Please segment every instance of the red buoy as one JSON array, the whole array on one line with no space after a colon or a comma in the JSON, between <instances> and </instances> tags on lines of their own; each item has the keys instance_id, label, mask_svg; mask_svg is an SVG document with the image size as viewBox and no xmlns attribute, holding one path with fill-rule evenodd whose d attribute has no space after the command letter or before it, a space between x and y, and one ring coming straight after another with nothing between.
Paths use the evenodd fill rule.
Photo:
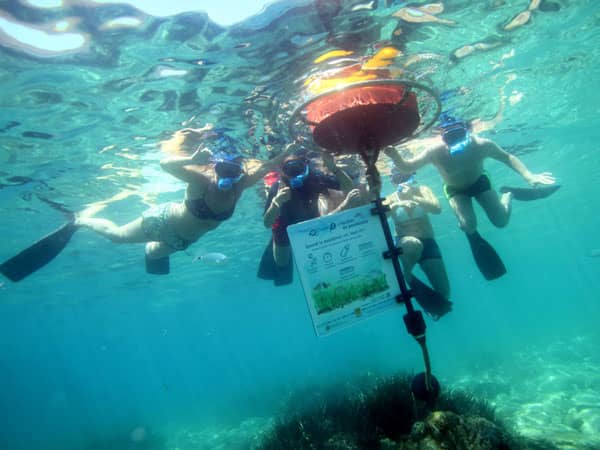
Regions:
<instances>
[{"instance_id":1,"label":"red buoy","mask_svg":"<svg viewBox=\"0 0 600 450\"><path fill-rule=\"evenodd\" d=\"M404 138L411 136L420 124L420 119L416 95L405 86L397 83L348 87L339 91L330 93L316 99L306 105L306 119L312 130L313 138L316 144L335 153L360 153L368 149L379 149L396 143Z\"/></svg>"}]
</instances>

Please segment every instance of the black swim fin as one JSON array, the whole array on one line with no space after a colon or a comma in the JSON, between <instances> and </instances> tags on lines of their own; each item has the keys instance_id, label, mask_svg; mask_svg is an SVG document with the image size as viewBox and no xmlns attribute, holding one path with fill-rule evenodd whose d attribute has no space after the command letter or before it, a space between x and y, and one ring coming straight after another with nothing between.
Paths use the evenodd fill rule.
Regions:
<instances>
[{"instance_id":1,"label":"black swim fin","mask_svg":"<svg viewBox=\"0 0 600 450\"><path fill-rule=\"evenodd\" d=\"M486 280L493 280L502 276L506 273L506 269L501 259L493 247L486 240L482 238L478 232L474 232L473 234L466 234L476 263L479 269Z\"/></svg>"},{"instance_id":2,"label":"black swim fin","mask_svg":"<svg viewBox=\"0 0 600 450\"><path fill-rule=\"evenodd\" d=\"M524 188L505 186L500 187L500 193L512 192L514 200L525 201L530 201L540 199L547 197L557 191L562 185L556 184L552 184L550 185L544 185L536 187Z\"/></svg>"},{"instance_id":3,"label":"black swim fin","mask_svg":"<svg viewBox=\"0 0 600 450\"><path fill-rule=\"evenodd\" d=\"M437 320L452 310L452 302L451 302L443 296L428 286L413 275L409 284L415 299L421 307L426 312L435 320Z\"/></svg>"},{"instance_id":4,"label":"black swim fin","mask_svg":"<svg viewBox=\"0 0 600 450\"><path fill-rule=\"evenodd\" d=\"M150 258L145 254L145 264L146 272L150 274L159 275L165 275L170 273L170 260L169 255L161 258Z\"/></svg>"},{"instance_id":5,"label":"black swim fin","mask_svg":"<svg viewBox=\"0 0 600 450\"><path fill-rule=\"evenodd\" d=\"M0 265L0 272L12 281L17 282L23 279L36 271L51 261L64 249L74 233L79 228L71 221L63 225L53 232L43 237L32 245Z\"/></svg>"},{"instance_id":6,"label":"black swim fin","mask_svg":"<svg viewBox=\"0 0 600 450\"><path fill-rule=\"evenodd\" d=\"M283 267L277 265L273 256L273 240L271 239L265 248L262 255L257 273L258 278L266 280L273 280L274 284L277 286L289 284L293 282L293 264L291 263Z\"/></svg>"}]
</instances>

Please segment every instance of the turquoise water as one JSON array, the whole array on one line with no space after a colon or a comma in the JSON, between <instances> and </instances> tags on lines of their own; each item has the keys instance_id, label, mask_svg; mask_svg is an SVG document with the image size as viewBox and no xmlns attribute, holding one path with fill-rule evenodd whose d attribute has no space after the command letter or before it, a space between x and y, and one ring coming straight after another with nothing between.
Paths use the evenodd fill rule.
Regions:
<instances>
[{"instance_id":1,"label":"turquoise water","mask_svg":"<svg viewBox=\"0 0 600 450\"><path fill-rule=\"evenodd\" d=\"M452 108L465 117L490 119L504 102L503 119L485 135L519 156L533 172L552 171L563 187L546 201L516 203L509 227L495 230L480 213L479 229L501 254L510 272L498 281L486 282L480 275L448 206L433 220L452 283L453 312L438 322L428 322L428 340L434 372L445 388L465 387L490 400L519 432L548 437L567 448L600 443L600 340L598 335L600 250L598 127L600 72L600 9L594 0L555 0L532 12L529 23L508 32L502 28L529 3L485 0L481 2L447 1L437 17L456 22L413 24L392 16L403 2L342 2L339 13L321 21L312 2L278 2L261 14L228 29L212 24L203 14L191 13L163 19L149 17L127 6L73 6L39 10L25 3L2 3L0 154L1 261L11 256L63 222L64 216L38 199L38 195L77 211L94 202L111 200L100 214L122 224L137 217L149 204L182 198L182 186L160 173L158 143L179 128L211 122L232 128L249 155L265 158L287 140L288 103L298 104L299 80L315 57L335 47L336 42L350 42L362 54L378 42L391 40L408 55L430 55L427 78L440 92L464 85L469 93L452 99ZM262 224L262 202L256 189L245 193L233 218L192 246L189 253L172 256L172 275L156 278L144 273L142 245L115 245L87 231L78 232L59 258L20 284L4 280L0 290L0 448L13 450L159 447L171 449L251 448L291 391L308 386L338 383L368 372L385 374L423 370L419 348L405 332L400 308L323 339L315 338L299 281L279 289L255 277L258 261L271 233ZM65 19L86 44L66 51L43 51L21 42L26 33L9 29L4 20L52 31ZM498 46L455 61L449 57L457 48L484 40ZM486 166L497 186L522 181L499 163ZM205 252L222 252L231 258L224 267L191 261ZM429 167L419 175L441 197L441 180ZM108 21L121 17L138 18L135 27L117 28ZM399 25L407 39L392 38ZM265 124L274 128L276 136L266 136Z\"/></svg>"}]
</instances>

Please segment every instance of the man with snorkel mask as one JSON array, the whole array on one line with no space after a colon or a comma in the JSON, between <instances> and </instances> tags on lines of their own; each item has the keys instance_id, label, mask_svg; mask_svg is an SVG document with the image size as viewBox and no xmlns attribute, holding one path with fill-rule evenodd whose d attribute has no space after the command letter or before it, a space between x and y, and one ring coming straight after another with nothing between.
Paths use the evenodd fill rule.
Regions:
<instances>
[{"instance_id":1,"label":"man with snorkel mask","mask_svg":"<svg viewBox=\"0 0 600 450\"><path fill-rule=\"evenodd\" d=\"M337 167L331 154L321 151L321 157L324 165L330 173L328 174L319 171L308 157L306 151L301 151L296 154L286 157L281 164L280 171L280 179L274 183L270 187L263 217L265 226L272 229L272 238L262 256L258 272L258 278L273 280L276 286L291 283L293 278L290 243L287 233L287 226L314 218L319 217L319 195L327 195L329 189L342 190L346 195L353 187L352 180L345 172Z\"/></svg>"},{"instance_id":2,"label":"man with snorkel mask","mask_svg":"<svg viewBox=\"0 0 600 450\"><path fill-rule=\"evenodd\" d=\"M444 191L462 229L467 236L475 261L485 278L489 280L495 279L507 272L504 265L493 248L477 231L477 220L472 201L473 197L484 210L492 224L498 227L507 226L510 217L512 199L521 200L531 200L547 197L559 188L550 172L535 174L530 172L520 159L504 150L492 141L476 135L472 133L470 123L444 114L440 128L441 134L432 144L413 157L405 158L393 147L389 147L384 150L385 154L390 157L398 169L405 172L412 172L427 164L433 164L438 170L444 181ZM501 196L493 189L490 179L484 169L485 159L494 159L505 164L519 174L532 188L501 187Z\"/></svg>"}]
</instances>

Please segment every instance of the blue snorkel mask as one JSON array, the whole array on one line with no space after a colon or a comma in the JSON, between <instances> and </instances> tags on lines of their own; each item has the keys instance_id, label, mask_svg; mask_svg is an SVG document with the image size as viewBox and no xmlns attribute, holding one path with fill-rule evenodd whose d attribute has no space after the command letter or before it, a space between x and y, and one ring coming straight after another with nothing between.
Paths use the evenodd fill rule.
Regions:
<instances>
[{"instance_id":1,"label":"blue snorkel mask","mask_svg":"<svg viewBox=\"0 0 600 450\"><path fill-rule=\"evenodd\" d=\"M215 164L215 172L217 175L217 186L219 190L227 191L232 189L235 184L240 181L244 174L243 166L241 164L230 159L218 159Z\"/></svg>"},{"instance_id":2,"label":"blue snorkel mask","mask_svg":"<svg viewBox=\"0 0 600 450\"><path fill-rule=\"evenodd\" d=\"M238 142L226 133L233 130L229 128L215 128L209 131L212 132L210 146L215 152L215 171L217 175L217 186L219 190L226 191L231 190L236 183L240 181L244 174L244 169L242 164L235 160L239 157Z\"/></svg>"},{"instance_id":3,"label":"blue snorkel mask","mask_svg":"<svg viewBox=\"0 0 600 450\"><path fill-rule=\"evenodd\" d=\"M282 169L283 173L287 176L289 180L289 184L292 189L297 189L301 188L304 184L304 179L308 176L309 172L309 167L306 161L302 159L290 159L283 164Z\"/></svg>"},{"instance_id":4,"label":"blue snorkel mask","mask_svg":"<svg viewBox=\"0 0 600 450\"><path fill-rule=\"evenodd\" d=\"M395 168L392 169L391 178L392 183L397 186L397 191L403 193L407 191L410 187L416 184L415 172L407 173L402 173Z\"/></svg>"},{"instance_id":5,"label":"blue snorkel mask","mask_svg":"<svg viewBox=\"0 0 600 450\"><path fill-rule=\"evenodd\" d=\"M462 120L457 120L445 114L442 118L441 130L442 128L442 138L448 147L451 155L455 155L463 152L471 140L471 135L468 123Z\"/></svg>"}]
</instances>

